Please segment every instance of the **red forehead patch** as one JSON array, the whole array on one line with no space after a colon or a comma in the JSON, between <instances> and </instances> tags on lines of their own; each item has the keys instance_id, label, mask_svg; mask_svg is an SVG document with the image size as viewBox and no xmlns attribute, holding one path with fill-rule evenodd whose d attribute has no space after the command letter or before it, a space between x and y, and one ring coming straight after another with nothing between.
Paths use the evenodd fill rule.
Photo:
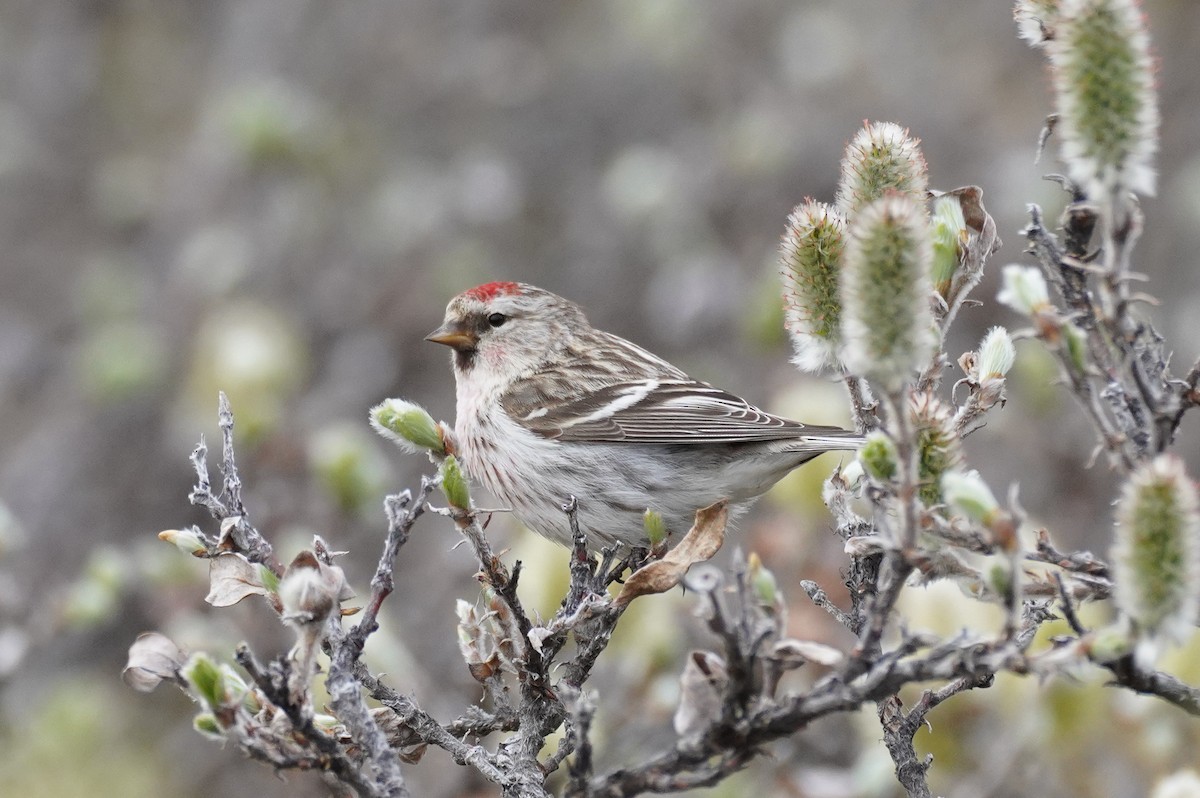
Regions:
<instances>
[{"instance_id":1,"label":"red forehead patch","mask_svg":"<svg viewBox=\"0 0 1200 798\"><path fill-rule=\"evenodd\" d=\"M485 302L501 295L510 295L520 293L520 285L515 282L490 282L476 287L464 292L463 296Z\"/></svg>"}]
</instances>

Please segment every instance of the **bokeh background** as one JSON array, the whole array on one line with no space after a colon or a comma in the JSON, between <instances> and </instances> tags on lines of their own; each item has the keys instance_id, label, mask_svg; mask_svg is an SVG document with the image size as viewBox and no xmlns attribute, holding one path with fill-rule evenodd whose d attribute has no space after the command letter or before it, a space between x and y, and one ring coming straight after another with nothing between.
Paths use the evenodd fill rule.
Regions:
<instances>
[{"instance_id":1,"label":"bokeh background","mask_svg":"<svg viewBox=\"0 0 1200 798\"><path fill-rule=\"evenodd\" d=\"M593 320L764 406L820 423L846 421L840 386L794 372L783 332L774 253L788 210L806 196L832 200L842 146L865 119L901 122L922 139L934 187L980 184L1005 244L950 341L952 356L971 348L989 324L1017 322L993 301L999 264L1020 260L1026 202L1040 202L1054 218L1063 196L1040 176L1055 169L1052 154L1035 165L1035 142L1050 101L1042 58L1015 39L1008 3L631 0L591 3L413 0L0 0L0 749L0 793L29 796L301 796L326 794L312 775L278 776L190 730L191 705L175 690L135 695L118 676L134 634L153 627L223 658L241 638L269 657L291 645L266 607L251 601L221 612L204 606L205 567L155 540L159 530L208 520L186 503L193 476L186 456L202 434L215 443L217 390L231 396L251 517L287 559L318 532L343 550L350 580L365 593L383 535L382 495L415 483L426 464L377 440L364 423L370 405L401 395L451 421L454 390L445 351L422 341L453 293L494 278L531 281L584 303ZM1139 795L1170 771L1200 764L1197 724L1155 702L1102 688L1100 675L1045 686L1013 678L939 708L918 744L935 753L934 788L947 795ZM1187 0L1144 2L1161 65L1162 137L1160 192L1143 203L1148 221L1136 264L1163 305L1150 311L1184 371L1200 351L1196 250L1200 243L1200 4ZM1113 483L1103 464L1085 468L1095 438L1035 345L1022 344L1007 406L967 443L970 458L999 491L1018 480L1024 505L1065 544L1107 550ZM430 518L407 545L369 660L443 719L480 698L456 652L453 599L477 596L470 557L446 524ZM635 761L668 733L684 651L707 641L683 595L642 600L601 663L600 766ZM816 494L835 457L793 474L740 528L737 543L760 552L790 595L792 632L846 646L847 636L802 600L801 576L838 591L843 558ZM888 796L897 793L872 711L818 723L713 795ZM526 600L552 612L565 582L562 553L497 517L490 531L526 565ZM909 615L922 628L999 627L996 614L936 587L911 592ZM419 796L495 794L436 751L407 771ZM1178 672L1200 681L1194 649L1168 661ZM1180 448L1197 469L1195 421L1185 424Z\"/></svg>"}]
</instances>

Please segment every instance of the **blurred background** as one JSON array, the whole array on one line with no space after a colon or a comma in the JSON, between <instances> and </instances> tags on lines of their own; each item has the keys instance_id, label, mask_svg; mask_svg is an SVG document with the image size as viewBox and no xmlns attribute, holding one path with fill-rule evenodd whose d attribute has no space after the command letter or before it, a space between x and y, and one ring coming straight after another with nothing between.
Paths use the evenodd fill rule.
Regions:
<instances>
[{"instance_id":1,"label":"blurred background","mask_svg":"<svg viewBox=\"0 0 1200 798\"><path fill-rule=\"evenodd\" d=\"M994 301L999 265L1020 260L1026 202L1038 202L1055 219L1063 196L1040 176L1056 169L1052 151L1035 165L1035 140L1051 104L1042 57L1016 41L1009 3L615 0L603 3L245 0L0 0L0 743L3 792L22 796L302 796L327 794L313 775L274 773L192 732L192 705L174 689L135 695L118 677L135 633L154 628L223 659L244 638L265 658L287 650L290 640L261 601L217 611L204 605L206 566L155 540L159 530L209 521L186 502L193 478L187 456L201 435L215 444L217 390L231 397L249 514L286 561L318 532L341 550L351 582L364 595L383 538L382 495L414 484L429 466L374 437L365 423L370 405L401 395L452 421L453 383L444 349L422 342L455 292L492 279L528 280L583 303L594 321L765 407L818 423L847 422L841 386L795 373L782 330L775 250L789 209L806 196L832 201L843 144L867 119L899 122L923 140L933 188L980 184L1005 244L950 341L951 356L972 348L990 324L1018 322ZM1079 682L1044 685L1009 677L937 709L917 745L934 753L933 786L941 795L1142 795L1161 776L1200 761L1196 724L1160 703L1100 687L1103 676L1084 672ZM1145 200L1146 230L1135 261L1164 305L1151 311L1182 373L1200 352L1200 282L1193 254L1200 245L1200 5L1190 0L1147 0L1164 112L1158 197ZM1065 545L1107 551L1113 483L1103 464L1085 468L1095 439L1036 345L1022 344L1006 407L967 442L968 457L999 492L1019 480L1023 504ZM448 524L428 518L401 554L399 584L367 653L371 665L445 721L479 697L454 644L454 599L478 596L471 560ZM712 643L692 617L690 597L673 594L635 604L599 667L598 766L635 762L667 736L685 650ZM736 543L759 552L790 596L792 632L846 647L848 636L808 604L796 581L814 578L840 598L844 559L817 494L836 457L828 456L784 482L737 531ZM889 796L898 793L873 712L823 721L714 791L712 795ZM565 585L564 553L497 518L489 531L524 564L527 602L552 613ZM921 629L1000 628L998 615L940 587L909 592L909 617ZM496 794L436 750L407 771L418 796ZM1197 474L1196 419L1184 424L1180 448ZM1180 674L1200 682L1196 650L1167 661Z\"/></svg>"}]
</instances>

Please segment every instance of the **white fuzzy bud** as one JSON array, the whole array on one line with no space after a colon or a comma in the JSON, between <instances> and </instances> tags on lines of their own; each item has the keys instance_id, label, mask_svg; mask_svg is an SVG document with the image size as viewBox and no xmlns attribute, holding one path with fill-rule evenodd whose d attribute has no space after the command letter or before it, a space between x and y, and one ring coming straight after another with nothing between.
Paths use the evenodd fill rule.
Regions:
<instances>
[{"instance_id":1,"label":"white fuzzy bud","mask_svg":"<svg viewBox=\"0 0 1200 798\"><path fill-rule=\"evenodd\" d=\"M1014 364L1016 353L1011 337L1005 328L997 326L991 328L984 337L979 346L976 364L977 373L980 380L992 378L1003 378Z\"/></svg>"},{"instance_id":2,"label":"white fuzzy bud","mask_svg":"<svg viewBox=\"0 0 1200 798\"><path fill-rule=\"evenodd\" d=\"M283 610L283 619L297 624L320 623L329 617L336 603L335 599L325 582L316 568L299 568L289 571L281 581L278 593Z\"/></svg>"},{"instance_id":3,"label":"white fuzzy bud","mask_svg":"<svg viewBox=\"0 0 1200 798\"><path fill-rule=\"evenodd\" d=\"M1009 264L1002 269L1002 287L997 296L998 301L1019 313L1031 317L1050 308L1049 293L1044 277L1038 268L1016 264Z\"/></svg>"},{"instance_id":4,"label":"white fuzzy bud","mask_svg":"<svg viewBox=\"0 0 1200 798\"><path fill-rule=\"evenodd\" d=\"M182 551L193 556L202 557L208 554L208 545L201 532L194 526L186 529L176 529L164 530L157 535L159 539L173 545Z\"/></svg>"},{"instance_id":5,"label":"white fuzzy bud","mask_svg":"<svg viewBox=\"0 0 1200 798\"><path fill-rule=\"evenodd\" d=\"M945 500L954 510L979 523L988 524L999 509L999 505L992 492L976 470L964 471L948 471L941 477L942 493Z\"/></svg>"}]
</instances>

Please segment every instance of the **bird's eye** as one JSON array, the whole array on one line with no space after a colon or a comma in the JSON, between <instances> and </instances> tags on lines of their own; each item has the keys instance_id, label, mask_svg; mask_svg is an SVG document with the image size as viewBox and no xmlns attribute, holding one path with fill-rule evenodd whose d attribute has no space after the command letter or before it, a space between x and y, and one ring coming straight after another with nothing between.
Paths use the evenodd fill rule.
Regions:
<instances>
[{"instance_id":1,"label":"bird's eye","mask_svg":"<svg viewBox=\"0 0 1200 798\"><path fill-rule=\"evenodd\" d=\"M497 328L503 325L508 319L508 317L500 313L492 313L487 317L487 321L490 326L494 328Z\"/></svg>"}]
</instances>

